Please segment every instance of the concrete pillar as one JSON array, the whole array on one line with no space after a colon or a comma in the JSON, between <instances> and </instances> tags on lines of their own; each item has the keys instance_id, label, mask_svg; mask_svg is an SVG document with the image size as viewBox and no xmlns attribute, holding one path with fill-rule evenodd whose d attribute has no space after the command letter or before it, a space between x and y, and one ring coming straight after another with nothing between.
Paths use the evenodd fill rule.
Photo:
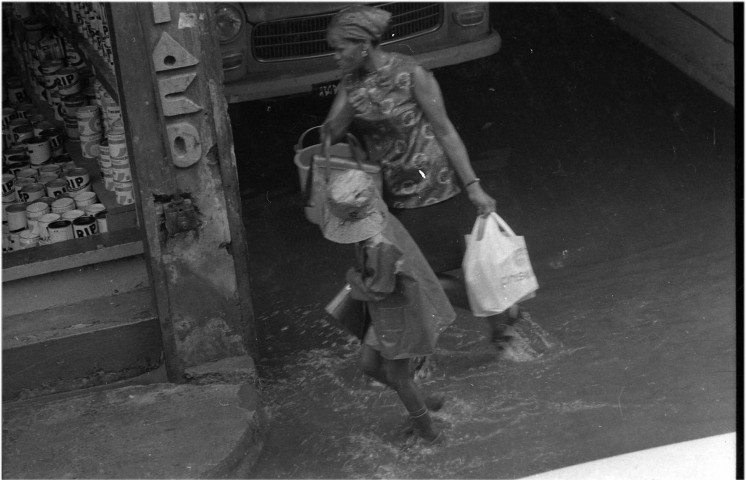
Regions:
<instances>
[{"instance_id":1,"label":"concrete pillar","mask_svg":"<svg viewBox=\"0 0 746 480\"><path fill-rule=\"evenodd\" d=\"M241 205L230 121L222 86L222 68L218 40L213 31L212 3L125 3L111 2L112 38L117 60L117 78L121 107L126 120L127 144L135 182L140 224L146 235L145 250L163 337L169 381L183 382L185 369L231 357L252 356L257 349L248 273L248 252L241 214Z\"/></svg>"}]
</instances>

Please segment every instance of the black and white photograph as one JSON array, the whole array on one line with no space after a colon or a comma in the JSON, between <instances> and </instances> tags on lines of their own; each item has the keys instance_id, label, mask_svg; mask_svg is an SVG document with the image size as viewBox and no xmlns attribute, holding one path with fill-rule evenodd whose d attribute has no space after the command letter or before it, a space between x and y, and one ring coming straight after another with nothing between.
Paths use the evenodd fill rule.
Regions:
<instances>
[{"instance_id":1,"label":"black and white photograph","mask_svg":"<svg viewBox=\"0 0 746 480\"><path fill-rule=\"evenodd\" d=\"M743 478L744 2L118 2L2 2L2 11L2 463L2 479L339 479L726 480Z\"/></svg>"}]
</instances>

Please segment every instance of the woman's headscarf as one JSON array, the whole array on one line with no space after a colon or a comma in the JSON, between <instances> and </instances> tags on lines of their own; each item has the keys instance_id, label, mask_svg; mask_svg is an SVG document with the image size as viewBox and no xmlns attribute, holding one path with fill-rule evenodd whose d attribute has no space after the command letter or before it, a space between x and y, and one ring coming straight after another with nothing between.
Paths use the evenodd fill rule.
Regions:
<instances>
[{"instance_id":1,"label":"woman's headscarf","mask_svg":"<svg viewBox=\"0 0 746 480\"><path fill-rule=\"evenodd\" d=\"M373 7L361 5L355 5L342 10L333 17L327 29L327 38L334 36L338 36L342 38L354 40L370 40L375 43L380 42L389 22L391 15L388 11Z\"/></svg>"}]
</instances>

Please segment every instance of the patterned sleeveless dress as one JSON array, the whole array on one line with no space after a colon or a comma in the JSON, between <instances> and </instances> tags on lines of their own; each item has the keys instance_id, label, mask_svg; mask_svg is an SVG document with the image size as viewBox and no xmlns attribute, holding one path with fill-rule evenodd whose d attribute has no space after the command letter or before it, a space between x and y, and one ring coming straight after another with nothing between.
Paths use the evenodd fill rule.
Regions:
<instances>
[{"instance_id":1,"label":"patterned sleeveless dress","mask_svg":"<svg viewBox=\"0 0 746 480\"><path fill-rule=\"evenodd\" d=\"M411 209L436 204L457 195L461 190L457 182L457 176L414 95L412 75L417 63L413 58L395 53L384 53L385 64L376 71L366 75L346 74L339 85L346 90L351 107L361 98L363 107L356 110L352 125L353 130L361 139L368 153L369 160L380 165L384 178L384 198L391 209Z\"/></svg>"}]
</instances>

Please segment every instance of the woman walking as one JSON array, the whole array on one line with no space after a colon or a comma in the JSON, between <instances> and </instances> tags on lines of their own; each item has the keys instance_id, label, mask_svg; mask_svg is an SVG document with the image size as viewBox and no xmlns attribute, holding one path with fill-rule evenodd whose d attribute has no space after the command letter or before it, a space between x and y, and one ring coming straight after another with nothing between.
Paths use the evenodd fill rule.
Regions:
<instances>
[{"instance_id":1,"label":"woman walking","mask_svg":"<svg viewBox=\"0 0 746 480\"><path fill-rule=\"evenodd\" d=\"M362 139L369 160L380 165L383 173L384 199L390 210L410 233L434 271L447 283L464 289L444 273L460 268L464 253L463 238L473 227L475 208L477 215L487 215L495 210L495 200L484 191L473 169L464 143L447 115L439 85L434 76L411 57L383 51L379 46L390 19L390 12L368 6L356 5L343 10L332 19L327 30L327 40L334 50L337 62L344 75L322 130L322 141L338 142L350 129ZM487 319L491 341L498 347L510 339L510 326L518 319L518 307Z\"/></svg>"}]
</instances>

